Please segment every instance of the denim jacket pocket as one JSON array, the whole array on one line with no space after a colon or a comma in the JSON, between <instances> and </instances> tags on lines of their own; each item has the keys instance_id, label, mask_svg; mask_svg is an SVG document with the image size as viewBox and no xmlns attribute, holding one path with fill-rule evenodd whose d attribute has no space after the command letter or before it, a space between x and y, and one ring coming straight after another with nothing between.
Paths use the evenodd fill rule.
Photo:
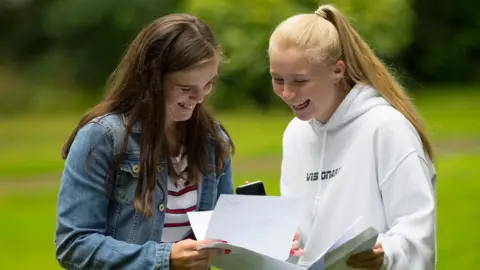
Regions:
<instances>
[{"instance_id":1,"label":"denim jacket pocket","mask_svg":"<svg viewBox=\"0 0 480 270\"><path fill-rule=\"evenodd\" d=\"M114 194L119 203L134 204L135 192L139 178L139 171L140 169L139 164L139 160L134 158L125 158L123 162L120 164L119 169L115 183L115 190Z\"/></svg>"}]
</instances>

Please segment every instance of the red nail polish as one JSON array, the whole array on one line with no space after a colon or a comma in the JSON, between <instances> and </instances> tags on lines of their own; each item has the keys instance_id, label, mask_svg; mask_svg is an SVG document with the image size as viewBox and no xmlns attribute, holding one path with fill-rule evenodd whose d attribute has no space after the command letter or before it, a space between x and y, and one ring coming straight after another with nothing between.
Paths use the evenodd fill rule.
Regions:
<instances>
[{"instance_id":1,"label":"red nail polish","mask_svg":"<svg viewBox=\"0 0 480 270\"><path fill-rule=\"evenodd\" d=\"M225 249L225 254L227 254L227 255L231 253L231 250L227 249L226 251Z\"/></svg>"},{"instance_id":2,"label":"red nail polish","mask_svg":"<svg viewBox=\"0 0 480 270\"><path fill-rule=\"evenodd\" d=\"M227 241L221 240L221 242L226 243L227 243Z\"/></svg>"},{"instance_id":3,"label":"red nail polish","mask_svg":"<svg viewBox=\"0 0 480 270\"><path fill-rule=\"evenodd\" d=\"M290 250L290 255L293 255L294 253L294 251L292 250Z\"/></svg>"}]
</instances>

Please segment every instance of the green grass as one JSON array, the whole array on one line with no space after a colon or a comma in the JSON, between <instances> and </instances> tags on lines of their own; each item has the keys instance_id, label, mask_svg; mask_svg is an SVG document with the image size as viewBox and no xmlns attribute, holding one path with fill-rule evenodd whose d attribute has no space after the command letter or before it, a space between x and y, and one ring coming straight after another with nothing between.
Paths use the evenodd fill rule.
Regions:
<instances>
[{"instance_id":1,"label":"green grass","mask_svg":"<svg viewBox=\"0 0 480 270\"><path fill-rule=\"evenodd\" d=\"M439 269L475 269L475 260L480 252L480 234L477 229L480 222L480 201L477 194L480 189L480 183L477 179L480 174L480 152L470 149L455 149L454 154L445 151L437 158L438 184L438 233ZM59 269L54 253L55 208L57 185L37 191L17 190L2 191L2 183L0 182L0 209L5 221L0 226L0 269ZM63 164L59 156L60 147L77 121L79 116L66 115L64 116L21 116L0 119L0 181L11 180L24 181L22 186L26 188L37 179L45 178L44 174L58 176ZM252 181L258 179L265 181L269 193L273 195L279 193L278 181L279 177L279 159L281 152L281 138L283 130L291 117L289 113L268 114L239 113L235 114L220 114L219 118L226 126L237 145L237 152L233 164L236 186L246 180ZM429 128L435 143L462 140L480 140L480 122L474 117L480 115L480 107L475 100L479 100L480 93L470 92L464 93L451 90L427 95L420 95L416 100Z\"/></svg>"}]
</instances>

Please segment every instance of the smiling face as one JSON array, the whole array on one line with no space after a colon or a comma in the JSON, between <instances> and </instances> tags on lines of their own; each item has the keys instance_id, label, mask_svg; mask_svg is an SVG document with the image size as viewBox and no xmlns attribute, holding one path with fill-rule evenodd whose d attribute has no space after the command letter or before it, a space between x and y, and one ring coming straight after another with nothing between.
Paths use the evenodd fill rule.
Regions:
<instances>
[{"instance_id":1,"label":"smiling face","mask_svg":"<svg viewBox=\"0 0 480 270\"><path fill-rule=\"evenodd\" d=\"M293 46L285 48L271 46L269 50L270 62L270 73L272 77L272 83L275 93L290 106L298 118L302 120L309 120L314 118L324 123L329 119L344 97L344 93L338 90L338 82L343 76L345 67L343 61L337 61L333 66L313 65L305 55L304 51Z\"/></svg>"},{"instance_id":2,"label":"smiling face","mask_svg":"<svg viewBox=\"0 0 480 270\"><path fill-rule=\"evenodd\" d=\"M207 62L188 69L166 74L164 78L163 87L166 94L166 102L165 106L167 111L166 118L167 125L176 122L186 121L191 117L196 106L202 103L207 96L207 95L211 93L213 84L217 76L219 61L216 57Z\"/></svg>"}]
</instances>

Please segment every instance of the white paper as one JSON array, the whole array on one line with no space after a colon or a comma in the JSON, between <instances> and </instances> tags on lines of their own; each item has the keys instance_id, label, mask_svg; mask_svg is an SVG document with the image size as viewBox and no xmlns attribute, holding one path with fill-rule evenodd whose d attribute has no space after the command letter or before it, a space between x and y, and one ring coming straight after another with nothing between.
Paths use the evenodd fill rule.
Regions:
<instances>
[{"instance_id":1,"label":"white paper","mask_svg":"<svg viewBox=\"0 0 480 270\"><path fill-rule=\"evenodd\" d=\"M218 239L227 241L229 244L263 254L283 261L288 258L292 242L293 237L298 226L304 209L300 200L294 198L278 196L229 195L221 195L212 214L205 237L205 239Z\"/></svg>"},{"instance_id":2,"label":"white paper","mask_svg":"<svg viewBox=\"0 0 480 270\"><path fill-rule=\"evenodd\" d=\"M346 262L351 255L372 249L375 244L378 237L378 232L373 228L367 225L362 217L360 217L354 221L334 243L322 253L314 263L307 268L309 270L322 270L324 269L328 270L345 269L346 265Z\"/></svg>"},{"instance_id":3,"label":"white paper","mask_svg":"<svg viewBox=\"0 0 480 270\"><path fill-rule=\"evenodd\" d=\"M283 270L294 270L301 269L305 270L304 267L299 266L280 260L243 248L227 244L221 243L212 243L207 246L212 247L226 249L230 249L231 253L227 255L223 255L219 256L214 253L214 257L212 259L212 265L220 269L225 270L264 270L268 269Z\"/></svg>"},{"instance_id":4,"label":"white paper","mask_svg":"<svg viewBox=\"0 0 480 270\"><path fill-rule=\"evenodd\" d=\"M257 270L269 269L284 270L335 270L346 269L346 260L353 254L372 249L378 236L378 232L367 225L361 217L351 224L336 241L319 256L315 262L308 266L298 266L287 261L294 233L305 209L298 200L286 197L238 195L221 195L213 211L195 212L188 213L191 225L197 240L213 239L224 240L229 243L214 243L202 245L201 249L214 248L228 249L232 252L227 255L214 255L212 259L212 265L218 268L226 270L242 270L246 269Z\"/></svg>"},{"instance_id":5,"label":"white paper","mask_svg":"<svg viewBox=\"0 0 480 270\"><path fill-rule=\"evenodd\" d=\"M187 213L192 229L197 241L205 240L205 236L213 211L194 211L192 212L187 212Z\"/></svg>"}]
</instances>

